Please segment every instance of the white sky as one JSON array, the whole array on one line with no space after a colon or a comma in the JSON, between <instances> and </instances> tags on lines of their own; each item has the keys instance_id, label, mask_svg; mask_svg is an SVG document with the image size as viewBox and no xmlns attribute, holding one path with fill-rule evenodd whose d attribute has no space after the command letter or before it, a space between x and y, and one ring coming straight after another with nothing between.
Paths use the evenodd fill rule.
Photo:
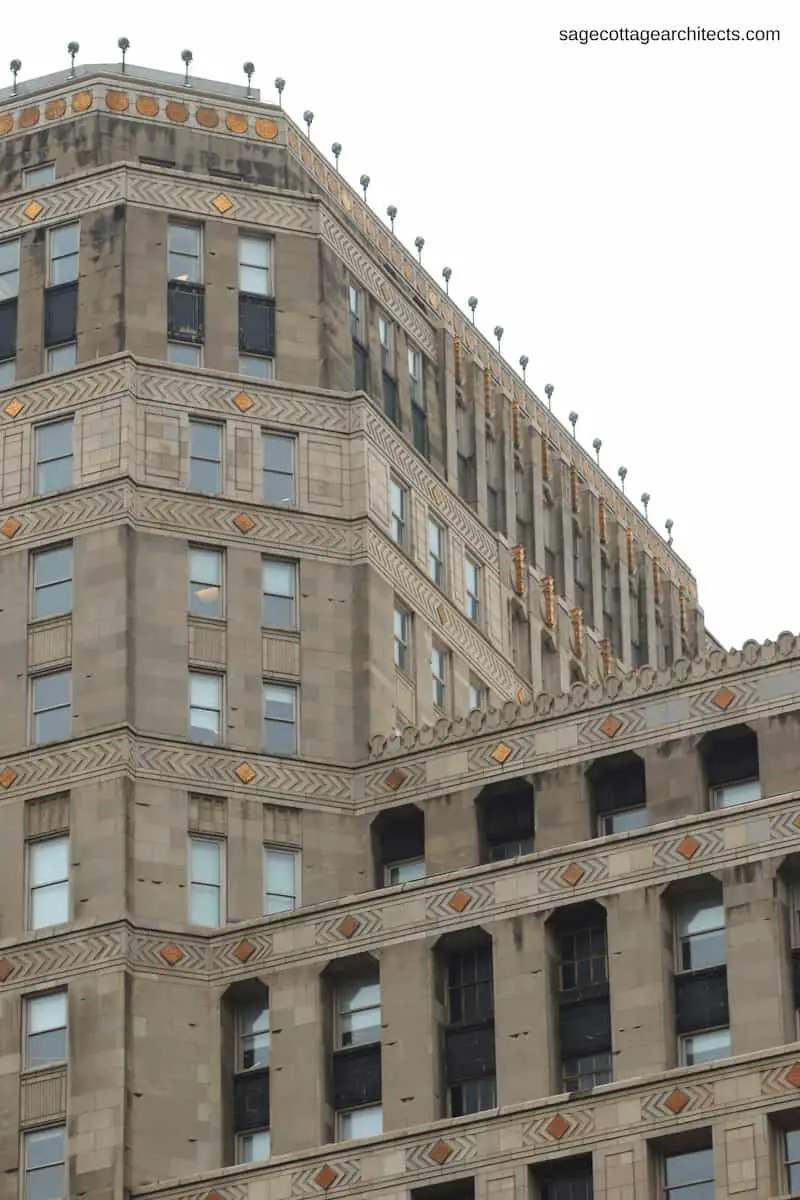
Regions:
<instances>
[{"instance_id":1,"label":"white sky","mask_svg":"<svg viewBox=\"0 0 800 1200\"><path fill-rule=\"evenodd\" d=\"M528 379L541 394L546 381L554 384L553 408L563 421L574 407L583 445L602 437L601 463L612 475L624 463L629 496L651 493L650 519L659 530L673 517L675 548L695 571L709 629L728 646L798 628L796 594L800 582L795 491L798 457L798 282L800 278L797 116L800 78L800 17L796 0L677 0L517 3L368 2L173 6L149 4L116 13L92 0L73 11L47 0L34 11L12 8L4 25L5 59L22 58L24 79L68 66L67 41L80 41L79 62L116 61L118 36L131 39L130 63L180 71L180 49L191 48L197 75L243 83L242 63L252 58L263 97L272 101L275 75L286 77L285 108L299 123L306 107L316 113L311 136L324 149L342 142L341 170L353 183L370 174L369 202L381 216L390 202L398 207L396 231L411 249L416 235L425 236L423 262L438 279L443 265L452 267L451 295L465 308L470 294L478 295L477 323L485 333L504 326L503 353L512 364L529 355ZM559 28L687 26L781 29L781 43L563 44Z\"/></svg>"}]
</instances>

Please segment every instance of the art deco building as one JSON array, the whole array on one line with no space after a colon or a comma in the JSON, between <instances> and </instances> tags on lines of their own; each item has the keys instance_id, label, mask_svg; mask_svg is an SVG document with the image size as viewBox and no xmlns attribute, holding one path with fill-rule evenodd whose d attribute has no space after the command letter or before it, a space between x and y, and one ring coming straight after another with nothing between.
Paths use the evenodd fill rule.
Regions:
<instances>
[{"instance_id":1,"label":"art deco building","mask_svg":"<svg viewBox=\"0 0 800 1200\"><path fill-rule=\"evenodd\" d=\"M791 634L726 653L706 634L693 574L283 110L244 88L129 67L92 66L0 91L0 1200L697 1200L800 1195L800 921L800 640Z\"/></svg>"}]
</instances>

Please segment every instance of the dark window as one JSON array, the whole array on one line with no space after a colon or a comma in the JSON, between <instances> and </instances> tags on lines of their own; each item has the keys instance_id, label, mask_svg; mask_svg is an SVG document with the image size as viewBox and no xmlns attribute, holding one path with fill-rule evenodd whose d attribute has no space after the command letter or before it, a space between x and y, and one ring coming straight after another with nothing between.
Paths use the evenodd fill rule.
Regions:
<instances>
[{"instance_id":1,"label":"dark window","mask_svg":"<svg viewBox=\"0 0 800 1200\"><path fill-rule=\"evenodd\" d=\"M399 416L397 386L396 380L384 371L382 378L382 387L384 412L391 421L399 426Z\"/></svg>"},{"instance_id":2,"label":"dark window","mask_svg":"<svg viewBox=\"0 0 800 1200\"><path fill-rule=\"evenodd\" d=\"M425 828L423 812L412 806L389 811L378 816L373 825L377 863L378 886L388 886L423 878L425 874Z\"/></svg>"},{"instance_id":3,"label":"dark window","mask_svg":"<svg viewBox=\"0 0 800 1200\"><path fill-rule=\"evenodd\" d=\"M477 1023L494 1018L492 952L490 944L486 944L453 953L448 958L448 1012L451 1025Z\"/></svg>"},{"instance_id":4,"label":"dark window","mask_svg":"<svg viewBox=\"0 0 800 1200\"><path fill-rule=\"evenodd\" d=\"M698 1030L726 1028L729 1024L729 1012L727 986L727 972L724 966L688 973L675 976L675 1019L678 1034L692 1033Z\"/></svg>"},{"instance_id":5,"label":"dark window","mask_svg":"<svg viewBox=\"0 0 800 1200\"><path fill-rule=\"evenodd\" d=\"M270 1107L269 1070L250 1070L245 1073L236 1076L234 1080L234 1123L236 1132L269 1127L270 1121Z\"/></svg>"},{"instance_id":6,"label":"dark window","mask_svg":"<svg viewBox=\"0 0 800 1200\"><path fill-rule=\"evenodd\" d=\"M532 1169L536 1190L537 1200L593 1200L593 1169L591 1157L585 1156L537 1166Z\"/></svg>"},{"instance_id":7,"label":"dark window","mask_svg":"<svg viewBox=\"0 0 800 1200\"><path fill-rule=\"evenodd\" d=\"M476 493L477 489L475 460L474 456L467 456L459 453L457 457L458 491L460 498L474 507L476 502Z\"/></svg>"},{"instance_id":8,"label":"dark window","mask_svg":"<svg viewBox=\"0 0 800 1200\"><path fill-rule=\"evenodd\" d=\"M562 1002L559 1007L559 1036L562 1060L608 1052L611 1048L610 1008L607 995L595 999Z\"/></svg>"},{"instance_id":9,"label":"dark window","mask_svg":"<svg viewBox=\"0 0 800 1200\"><path fill-rule=\"evenodd\" d=\"M562 1059L562 1087L565 1092L585 1091L610 1082L612 1078L611 1052L605 1051L594 1054Z\"/></svg>"},{"instance_id":10,"label":"dark window","mask_svg":"<svg viewBox=\"0 0 800 1200\"><path fill-rule=\"evenodd\" d=\"M663 1163L664 1169L663 1200L714 1200L715 1194L713 1150L708 1148L665 1156Z\"/></svg>"},{"instance_id":11,"label":"dark window","mask_svg":"<svg viewBox=\"0 0 800 1200\"><path fill-rule=\"evenodd\" d=\"M725 964L726 959L725 916L721 896L713 894L702 894L686 897L677 909L677 927L679 946L678 971L696 971Z\"/></svg>"},{"instance_id":12,"label":"dark window","mask_svg":"<svg viewBox=\"0 0 800 1200\"><path fill-rule=\"evenodd\" d=\"M333 1104L337 1112L381 1102L381 1050L380 1041L373 1044L338 1050L333 1057Z\"/></svg>"},{"instance_id":13,"label":"dark window","mask_svg":"<svg viewBox=\"0 0 800 1200\"><path fill-rule=\"evenodd\" d=\"M16 353L17 331L17 300L14 298L0 303L0 361L14 358Z\"/></svg>"},{"instance_id":14,"label":"dark window","mask_svg":"<svg viewBox=\"0 0 800 1200\"><path fill-rule=\"evenodd\" d=\"M482 828L482 860L487 861L499 861L534 852L534 822L533 789L527 781L521 780L512 784L492 785L483 790L478 800L479 817Z\"/></svg>"},{"instance_id":15,"label":"dark window","mask_svg":"<svg viewBox=\"0 0 800 1200\"><path fill-rule=\"evenodd\" d=\"M560 965L560 987L562 992L578 989L589 988L593 985L606 983L608 978L606 929L602 924L572 931L562 934L559 943Z\"/></svg>"},{"instance_id":16,"label":"dark window","mask_svg":"<svg viewBox=\"0 0 800 1200\"><path fill-rule=\"evenodd\" d=\"M76 341L77 335L77 309L78 285L76 281L47 289L45 293L45 346L50 347Z\"/></svg>"},{"instance_id":17,"label":"dark window","mask_svg":"<svg viewBox=\"0 0 800 1200\"><path fill-rule=\"evenodd\" d=\"M597 831L601 836L640 828L647 824L645 773L643 760L631 754L598 761L589 770L588 777Z\"/></svg>"},{"instance_id":18,"label":"dark window","mask_svg":"<svg viewBox=\"0 0 800 1200\"><path fill-rule=\"evenodd\" d=\"M412 403L412 434L413 444L416 450L424 456L428 458L429 450L428 427L427 413L418 405Z\"/></svg>"},{"instance_id":19,"label":"dark window","mask_svg":"<svg viewBox=\"0 0 800 1200\"><path fill-rule=\"evenodd\" d=\"M475 1191L473 1179L431 1185L413 1189L411 1193L411 1200L475 1200Z\"/></svg>"},{"instance_id":20,"label":"dark window","mask_svg":"<svg viewBox=\"0 0 800 1200\"><path fill-rule=\"evenodd\" d=\"M246 354L258 355L269 358L275 355L275 303L271 298L239 292L239 350Z\"/></svg>"},{"instance_id":21,"label":"dark window","mask_svg":"<svg viewBox=\"0 0 800 1200\"><path fill-rule=\"evenodd\" d=\"M451 1115L456 1117L484 1111L496 1107L496 1082L494 1076L488 1076L483 1078L470 1080L450 1088L450 1101Z\"/></svg>"},{"instance_id":22,"label":"dark window","mask_svg":"<svg viewBox=\"0 0 800 1200\"><path fill-rule=\"evenodd\" d=\"M202 342L204 338L204 295L202 287L188 282L171 281L168 285L168 340L175 341Z\"/></svg>"},{"instance_id":23,"label":"dark window","mask_svg":"<svg viewBox=\"0 0 800 1200\"><path fill-rule=\"evenodd\" d=\"M708 734L700 743L713 807L720 808L761 798L757 735L744 725Z\"/></svg>"},{"instance_id":24,"label":"dark window","mask_svg":"<svg viewBox=\"0 0 800 1200\"><path fill-rule=\"evenodd\" d=\"M365 391L368 389L369 374L369 358L367 349L360 343L353 339L354 390Z\"/></svg>"}]
</instances>

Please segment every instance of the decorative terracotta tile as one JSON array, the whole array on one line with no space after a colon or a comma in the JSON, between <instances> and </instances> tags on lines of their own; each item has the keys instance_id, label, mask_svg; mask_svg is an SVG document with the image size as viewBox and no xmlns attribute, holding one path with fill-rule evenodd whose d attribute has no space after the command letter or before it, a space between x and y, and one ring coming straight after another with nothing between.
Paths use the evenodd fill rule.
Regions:
<instances>
[{"instance_id":1,"label":"decorative terracotta tile","mask_svg":"<svg viewBox=\"0 0 800 1200\"><path fill-rule=\"evenodd\" d=\"M235 771L236 775L243 784L250 784L256 777L256 772L249 763L245 762L237 767Z\"/></svg>"},{"instance_id":2,"label":"decorative terracotta tile","mask_svg":"<svg viewBox=\"0 0 800 1200\"><path fill-rule=\"evenodd\" d=\"M727 687L722 687L713 698L713 703L724 711L732 704L736 697L733 691Z\"/></svg>"},{"instance_id":3,"label":"decorative terracotta tile","mask_svg":"<svg viewBox=\"0 0 800 1200\"><path fill-rule=\"evenodd\" d=\"M136 109L141 115L149 117L155 117L159 111L159 105L155 98L150 96L140 96L136 102Z\"/></svg>"},{"instance_id":4,"label":"decorative terracotta tile","mask_svg":"<svg viewBox=\"0 0 800 1200\"><path fill-rule=\"evenodd\" d=\"M458 889L448 900L448 906L456 912L460 914L467 908L472 901L472 897L469 893L462 889Z\"/></svg>"},{"instance_id":5,"label":"decorative terracotta tile","mask_svg":"<svg viewBox=\"0 0 800 1200\"><path fill-rule=\"evenodd\" d=\"M433 1161L439 1165L443 1165L452 1153L452 1147L444 1141L438 1140L431 1150L429 1156Z\"/></svg>"},{"instance_id":6,"label":"decorative terracotta tile","mask_svg":"<svg viewBox=\"0 0 800 1200\"><path fill-rule=\"evenodd\" d=\"M407 774L400 769L396 767L388 774L384 782L387 787L393 791L397 791L407 779Z\"/></svg>"},{"instance_id":7,"label":"decorative terracotta tile","mask_svg":"<svg viewBox=\"0 0 800 1200\"><path fill-rule=\"evenodd\" d=\"M500 765L504 764L513 753L513 749L504 742L500 742L491 753L490 758Z\"/></svg>"},{"instance_id":8,"label":"decorative terracotta tile","mask_svg":"<svg viewBox=\"0 0 800 1200\"><path fill-rule=\"evenodd\" d=\"M233 207L233 203L228 196L223 193L221 193L214 198L211 202L213 207L222 215L230 211Z\"/></svg>"},{"instance_id":9,"label":"decorative terracotta tile","mask_svg":"<svg viewBox=\"0 0 800 1200\"><path fill-rule=\"evenodd\" d=\"M686 1107L689 1102L690 1097L681 1089L677 1088L671 1092L664 1102L665 1107L676 1116Z\"/></svg>"},{"instance_id":10,"label":"decorative terracotta tile","mask_svg":"<svg viewBox=\"0 0 800 1200\"><path fill-rule=\"evenodd\" d=\"M14 968L12 964L6 959L0 959L0 984L5 983L13 972Z\"/></svg>"},{"instance_id":11,"label":"decorative terracotta tile","mask_svg":"<svg viewBox=\"0 0 800 1200\"><path fill-rule=\"evenodd\" d=\"M22 403L17 397L8 402L3 410L8 417L15 418L22 411L23 407Z\"/></svg>"},{"instance_id":12,"label":"decorative terracotta tile","mask_svg":"<svg viewBox=\"0 0 800 1200\"><path fill-rule=\"evenodd\" d=\"M800 1089L800 1063L795 1063L787 1073L785 1078L787 1083L796 1088Z\"/></svg>"},{"instance_id":13,"label":"decorative terracotta tile","mask_svg":"<svg viewBox=\"0 0 800 1200\"><path fill-rule=\"evenodd\" d=\"M6 537L10 539L16 534L21 527L21 523L14 517L9 517L0 528L0 532Z\"/></svg>"},{"instance_id":14,"label":"decorative terracotta tile","mask_svg":"<svg viewBox=\"0 0 800 1200\"><path fill-rule=\"evenodd\" d=\"M348 914L337 927L340 934L347 939L352 938L360 926L360 922L352 915Z\"/></svg>"},{"instance_id":15,"label":"decorative terracotta tile","mask_svg":"<svg viewBox=\"0 0 800 1200\"><path fill-rule=\"evenodd\" d=\"M242 413L249 411L253 406L255 402L247 393L240 391L233 399L233 403Z\"/></svg>"},{"instance_id":16,"label":"decorative terracotta tile","mask_svg":"<svg viewBox=\"0 0 800 1200\"><path fill-rule=\"evenodd\" d=\"M793 819L792 823L796 828L800 829L800 812L798 812Z\"/></svg>"},{"instance_id":17,"label":"decorative terracotta tile","mask_svg":"<svg viewBox=\"0 0 800 1200\"><path fill-rule=\"evenodd\" d=\"M244 534L248 533L254 528L255 522L246 514L240 513L233 520L234 525Z\"/></svg>"},{"instance_id":18,"label":"decorative terracotta tile","mask_svg":"<svg viewBox=\"0 0 800 1200\"><path fill-rule=\"evenodd\" d=\"M238 134L246 133L248 128L248 122L246 117L240 114L234 113L229 113L226 117L226 126L230 132Z\"/></svg>"},{"instance_id":19,"label":"decorative terracotta tile","mask_svg":"<svg viewBox=\"0 0 800 1200\"><path fill-rule=\"evenodd\" d=\"M160 950L160 955L169 966L174 966L184 958L184 953L175 943L170 943Z\"/></svg>"},{"instance_id":20,"label":"decorative terracotta tile","mask_svg":"<svg viewBox=\"0 0 800 1200\"><path fill-rule=\"evenodd\" d=\"M687 860L691 860L700 848L700 842L690 834L686 834L681 840L675 848L677 853Z\"/></svg>"},{"instance_id":21,"label":"decorative terracotta tile","mask_svg":"<svg viewBox=\"0 0 800 1200\"><path fill-rule=\"evenodd\" d=\"M219 1191L211 1191L206 1196L205 1200L224 1200L224 1198Z\"/></svg>"},{"instance_id":22,"label":"decorative terracotta tile","mask_svg":"<svg viewBox=\"0 0 800 1200\"><path fill-rule=\"evenodd\" d=\"M316 1184L323 1190L327 1191L332 1185L338 1177L337 1173L330 1165L326 1164L315 1177Z\"/></svg>"},{"instance_id":23,"label":"decorative terracotta tile","mask_svg":"<svg viewBox=\"0 0 800 1200\"><path fill-rule=\"evenodd\" d=\"M17 777L16 773L9 767L5 767L0 773L0 787L7 789L14 783Z\"/></svg>"},{"instance_id":24,"label":"decorative terracotta tile","mask_svg":"<svg viewBox=\"0 0 800 1200\"><path fill-rule=\"evenodd\" d=\"M242 963L246 963L255 952L256 948L252 943L245 939L237 945L234 951L234 956Z\"/></svg>"},{"instance_id":25,"label":"decorative terracotta tile","mask_svg":"<svg viewBox=\"0 0 800 1200\"><path fill-rule=\"evenodd\" d=\"M23 209L23 213L26 218L31 221L35 221L40 216L44 210L44 206L38 201L34 199L29 202L27 206Z\"/></svg>"},{"instance_id":26,"label":"decorative terracotta tile","mask_svg":"<svg viewBox=\"0 0 800 1200\"><path fill-rule=\"evenodd\" d=\"M188 108L180 102L174 101L169 101L166 106L165 111L168 120L178 123L184 123L188 120L189 114Z\"/></svg>"},{"instance_id":27,"label":"decorative terracotta tile","mask_svg":"<svg viewBox=\"0 0 800 1200\"><path fill-rule=\"evenodd\" d=\"M560 1140L568 1131L570 1127L569 1123L561 1114L557 1114L551 1120L545 1128L545 1132L550 1136L556 1140Z\"/></svg>"},{"instance_id":28,"label":"decorative terracotta tile","mask_svg":"<svg viewBox=\"0 0 800 1200\"><path fill-rule=\"evenodd\" d=\"M273 121L266 118L257 118L255 122L255 129L257 136L265 140L274 140L278 135L279 130L277 126Z\"/></svg>"},{"instance_id":29,"label":"decorative terracotta tile","mask_svg":"<svg viewBox=\"0 0 800 1200\"><path fill-rule=\"evenodd\" d=\"M441 624L445 624L447 619L447 614L446 610L444 606L440 604L436 609L437 616Z\"/></svg>"},{"instance_id":30,"label":"decorative terracotta tile","mask_svg":"<svg viewBox=\"0 0 800 1200\"><path fill-rule=\"evenodd\" d=\"M523 689L519 689L516 695L517 702L520 704L525 704L528 699L528 693Z\"/></svg>"},{"instance_id":31,"label":"decorative terracotta tile","mask_svg":"<svg viewBox=\"0 0 800 1200\"><path fill-rule=\"evenodd\" d=\"M563 881L573 887L577 886L585 875L585 871L576 863L571 863L564 871L560 877Z\"/></svg>"},{"instance_id":32,"label":"decorative terracotta tile","mask_svg":"<svg viewBox=\"0 0 800 1200\"><path fill-rule=\"evenodd\" d=\"M610 714L600 726L600 731L610 739L616 735L622 727L623 723L620 719Z\"/></svg>"}]
</instances>

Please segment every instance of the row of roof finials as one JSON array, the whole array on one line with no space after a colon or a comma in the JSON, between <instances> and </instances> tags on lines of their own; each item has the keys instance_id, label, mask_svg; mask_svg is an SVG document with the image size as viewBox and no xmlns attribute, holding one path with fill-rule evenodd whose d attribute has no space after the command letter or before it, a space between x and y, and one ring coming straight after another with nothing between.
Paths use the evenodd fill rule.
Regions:
<instances>
[{"instance_id":1,"label":"row of roof finials","mask_svg":"<svg viewBox=\"0 0 800 1200\"><path fill-rule=\"evenodd\" d=\"M774 641L747 641L741 650L714 650L703 659L681 659L662 671L648 665L626 674L612 674L605 678L573 684L568 691L557 695L543 692L522 703L509 701L500 708L478 711L453 719L441 718L433 726L409 727L394 737L374 736L370 742L370 758L375 760L408 752L445 745L478 735L507 729L599 707L612 701L621 702L686 686L717 680L720 684L711 699L712 705L722 713L729 709L737 694L725 683L726 679L749 670L800 660L800 636L786 630ZM622 726L622 722L610 714L601 731L611 740Z\"/></svg>"},{"instance_id":2,"label":"row of roof finials","mask_svg":"<svg viewBox=\"0 0 800 1200\"><path fill-rule=\"evenodd\" d=\"M85 88L66 96L54 96L38 105L29 103L15 111L0 112L0 139L14 132L28 132L43 124L81 115L98 105L114 113L181 126L193 122L202 129L273 142L282 141L279 121L285 122L287 146L367 238L401 271L404 279L443 322L453 336L462 339L469 353L477 353L492 375L517 403L523 403L536 412L538 424L561 451L571 457L580 454L582 472L601 497L628 510L629 520L635 525L637 540L659 557L665 554L664 540L634 509L614 482L604 473L533 392L454 305L450 299L392 233L376 220L373 212L303 134L281 112L279 119L240 110L221 112L215 108L149 92L133 95L119 88ZM671 549L666 552L679 565L683 565ZM686 581L687 590L692 594L692 581Z\"/></svg>"}]
</instances>

